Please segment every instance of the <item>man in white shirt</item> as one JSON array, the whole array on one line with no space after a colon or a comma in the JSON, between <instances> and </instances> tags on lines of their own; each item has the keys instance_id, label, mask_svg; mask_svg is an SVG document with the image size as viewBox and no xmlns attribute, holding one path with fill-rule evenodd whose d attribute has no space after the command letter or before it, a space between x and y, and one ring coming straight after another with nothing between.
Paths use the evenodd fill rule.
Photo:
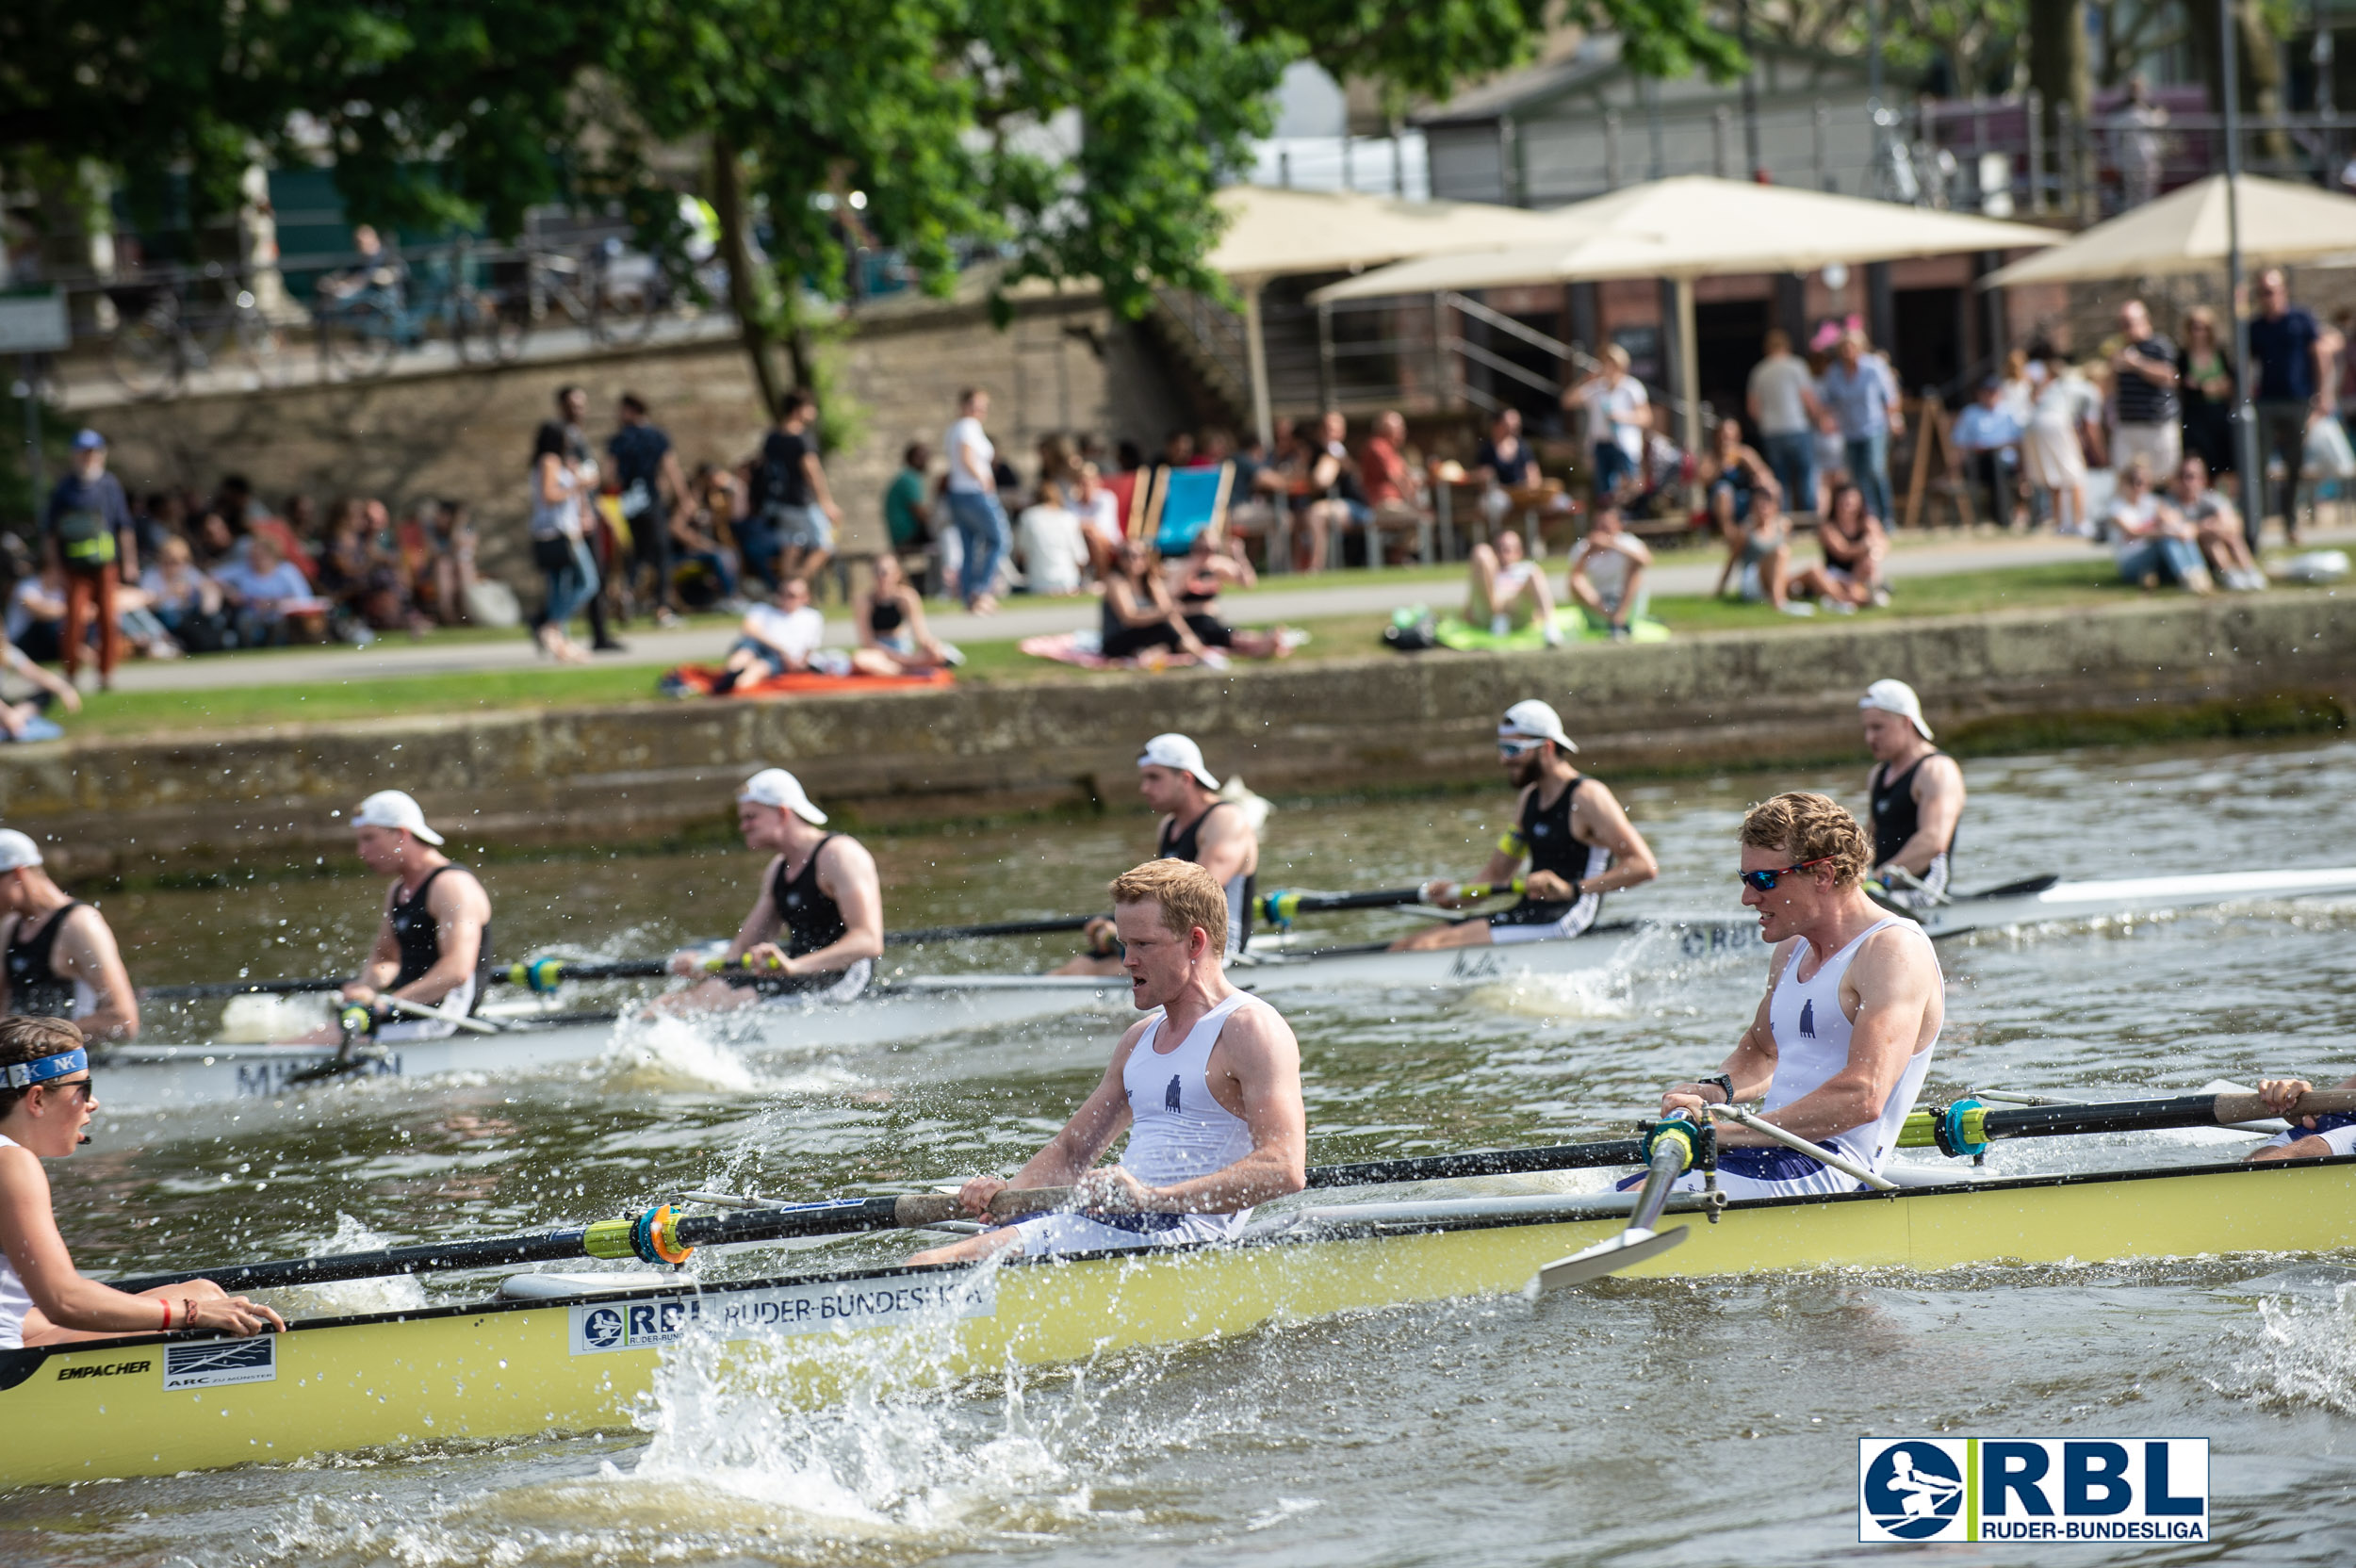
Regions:
<instances>
[{"instance_id":1,"label":"man in white shirt","mask_svg":"<svg viewBox=\"0 0 2356 1568\"><path fill-rule=\"evenodd\" d=\"M777 589L773 604L755 604L742 622L740 637L730 649L722 678L714 688L714 694L725 694L745 679L760 681L791 672L810 670L826 631L823 615L811 603L809 587L800 578L786 578Z\"/></svg>"},{"instance_id":2,"label":"man in white shirt","mask_svg":"<svg viewBox=\"0 0 2356 1568\"><path fill-rule=\"evenodd\" d=\"M1752 370L1747 384L1746 409L1762 455L1780 486L1789 510L1794 514L1817 512L1819 504L1813 461L1815 431L1824 416L1807 364L1792 352L1788 335L1778 328L1765 335L1763 358Z\"/></svg>"},{"instance_id":3,"label":"man in white shirt","mask_svg":"<svg viewBox=\"0 0 2356 1568\"><path fill-rule=\"evenodd\" d=\"M1653 562L1648 547L1626 532L1618 507L1607 503L1596 506L1589 533L1576 546L1570 560L1565 591L1580 605L1590 629L1604 631L1612 641L1628 638L1633 622L1644 615L1649 596L1643 585L1644 572Z\"/></svg>"},{"instance_id":4,"label":"man in white shirt","mask_svg":"<svg viewBox=\"0 0 2356 1568\"><path fill-rule=\"evenodd\" d=\"M2104 519L2104 530L2123 581L2152 587L2163 581L2176 583L2201 596L2213 589L2193 529L2176 510L2154 493L2146 463L2139 455L2119 469L2117 494Z\"/></svg>"},{"instance_id":5,"label":"man in white shirt","mask_svg":"<svg viewBox=\"0 0 2356 1568\"><path fill-rule=\"evenodd\" d=\"M1026 589L1035 596L1060 596L1078 593L1091 557L1080 515L1057 500L1051 490L1049 498L1023 510L1017 521L1017 540Z\"/></svg>"},{"instance_id":6,"label":"man in white shirt","mask_svg":"<svg viewBox=\"0 0 2356 1568\"><path fill-rule=\"evenodd\" d=\"M997 492L994 472L994 448L984 429L990 404L988 392L971 387L959 395L959 416L948 429L943 444L949 468L944 496L962 546L962 565L958 592L968 610L979 615L995 612L994 583L1009 548L1009 526Z\"/></svg>"},{"instance_id":7,"label":"man in white shirt","mask_svg":"<svg viewBox=\"0 0 2356 1568\"><path fill-rule=\"evenodd\" d=\"M1565 408L1579 407L1587 411L1595 455L1594 493L1599 498L1616 495L1622 480L1641 472L1650 423L1648 397L1642 383L1629 373L1630 357L1623 346L1607 345L1598 370L1564 395Z\"/></svg>"}]
</instances>

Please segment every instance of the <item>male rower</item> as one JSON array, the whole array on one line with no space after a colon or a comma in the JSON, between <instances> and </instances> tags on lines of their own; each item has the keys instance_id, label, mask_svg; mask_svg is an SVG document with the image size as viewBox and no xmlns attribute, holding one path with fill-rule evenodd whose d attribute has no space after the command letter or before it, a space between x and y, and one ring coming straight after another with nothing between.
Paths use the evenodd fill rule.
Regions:
<instances>
[{"instance_id":1,"label":"male rower","mask_svg":"<svg viewBox=\"0 0 2356 1568\"><path fill-rule=\"evenodd\" d=\"M958 1196L967 1211L992 1226L976 1236L911 1256L915 1265L969 1262L1013 1250L1032 1256L1218 1241L1238 1234L1256 1205L1305 1186L1305 1119L1296 1037L1272 1006L1232 987L1222 972L1229 899L1212 874L1197 864L1159 858L1124 873L1110 888L1135 1007L1151 1015L1123 1032L1104 1076L1062 1130L1009 1181L983 1176L965 1183ZM999 1225L990 1216L990 1202L1008 1187L1076 1186L1076 1208ZM1119 1164L1098 1169L1096 1162L1126 1130L1130 1136Z\"/></svg>"},{"instance_id":2,"label":"male rower","mask_svg":"<svg viewBox=\"0 0 2356 1568\"><path fill-rule=\"evenodd\" d=\"M2258 1087L2262 1099L2274 1115L2295 1119L2291 1127L2245 1157L2249 1162L2266 1162L2299 1158L2342 1156L2356 1152L2356 1115L2338 1113L2299 1115L2296 1108L2299 1100L2314 1088L2306 1080L2263 1080ZM2342 1091L2356 1090L2356 1077L2351 1077L2335 1086Z\"/></svg>"},{"instance_id":3,"label":"male rower","mask_svg":"<svg viewBox=\"0 0 2356 1568\"><path fill-rule=\"evenodd\" d=\"M1715 1076L1670 1086L1661 1099L1662 1115L1682 1109L1699 1120L1708 1105L1760 1099L1763 1119L1877 1172L1889 1158L1926 1074L1943 1019L1943 979L1929 939L1917 924L1878 908L1863 890L1870 851L1863 829L1847 810L1822 793L1789 792L1750 808L1740 829L1742 904L1759 911L1763 939L1774 945L1767 988L1752 1021ZM1734 1198L1852 1191L1857 1181L1746 1127L1719 1125L1718 1186ZM1700 1172L1689 1172L1678 1184L1682 1190L1700 1186Z\"/></svg>"},{"instance_id":4,"label":"male rower","mask_svg":"<svg viewBox=\"0 0 2356 1568\"><path fill-rule=\"evenodd\" d=\"M73 1018L89 1039L125 1040L135 1037L140 1026L137 1000L112 932L97 908L73 899L47 874L39 846L25 833L0 829L0 951L5 953L5 970L0 972L0 1014Z\"/></svg>"},{"instance_id":5,"label":"male rower","mask_svg":"<svg viewBox=\"0 0 2356 1568\"><path fill-rule=\"evenodd\" d=\"M1571 764L1576 750L1553 707L1532 698L1513 705L1497 727L1497 750L1511 782L1520 791L1514 825L1500 838L1481 880L1499 888L1529 861L1520 901L1499 914L1427 927L1392 944L1394 950L1420 950L1525 942L1579 936L1594 923L1604 893L1649 882L1659 874L1655 857L1608 788ZM1453 882L1434 881L1423 890L1426 903L1458 908L1465 902Z\"/></svg>"},{"instance_id":6,"label":"male rower","mask_svg":"<svg viewBox=\"0 0 2356 1568\"><path fill-rule=\"evenodd\" d=\"M1951 875L1953 848L1967 792L1957 761L1936 748L1917 694L1905 682L1887 678L1873 682L1859 702L1865 743L1876 762L1867 776L1873 842L1875 896L1888 906L1905 909L1926 907L1943 901Z\"/></svg>"},{"instance_id":7,"label":"male rower","mask_svg":"<svg viewBox=\"0 0 2356 1568\"><path fill-rule=\"evenodd\" d=\"M1155 855L1202 865L1223 890L1229 912L1221 960L1241 955L1248 941L1259 848L1250 815L1241 803L1219 796L1219 780L1210 773L1200 746L1184 734L1167 733L1151 738L1138 756L1139 792L1149 806L1161 814ZM1055 973L1116 975L1123 972L1113 921L1097 919L1086 928L1091 951L1066 963Z\"/></svg>"},{"instance_id":8,"label":"male rower","mask_svg":"<svg viewBox=\"0 0 2356 1568\"><path fill-rule=\"evenodd\" d=\"M883 914L877 872L870 852L854 838L824 830L827 816L811 803L796 778L783 769L769 768L753 775L736 797L739 826L747 848L771 854L759 896L723 956L723 968L741 968L754 976L750 985L737 985L718 976L658 999L656 1008L670 1012L713 1012L739 1008L762 996L790 991L829 1002L851 1000L863 990L883 950ZM706 973L706 958L699 952L684 951L671 958L670 972L682 976Z\"/></svg>"},{"instance_id":9,"label":"male rower","mask_svg":"<svg viewBox=\"0 0 2356 1568\"><path fill-rule=\"evenodd\" d=\"M226 1295L213 1281L196 1280L160 1285L134 1296L80 1275L57 1228L49 1184L40 1160L65 1157L89 1139L85 1130L98 1106L82 1033L71 1021L57 1017L23 1015L0 1020L0 1350L196 1328L241 1336L286 1326L274 1310Z\"/></svg>"},{"instance_id":10,"label":"male rower","mask_svg":"<svg viewBox=\"0 0 2356 1568\"><path fill-rule=\"evenodd\" d=\"M389 789L368 796L352 818L356 851L368 871L390 878L378 932L357 976L340 990L344 1004L365 1006L371 1014L370 1037L384 1042L448 1037L479 1004L490 964L490 900L476 875L440 852L446 839L428 825L419 804L404 792ZM343 1037L340 1026L329 1026L294 1043L335 1043Z\"/></svg>"}]
</instances>

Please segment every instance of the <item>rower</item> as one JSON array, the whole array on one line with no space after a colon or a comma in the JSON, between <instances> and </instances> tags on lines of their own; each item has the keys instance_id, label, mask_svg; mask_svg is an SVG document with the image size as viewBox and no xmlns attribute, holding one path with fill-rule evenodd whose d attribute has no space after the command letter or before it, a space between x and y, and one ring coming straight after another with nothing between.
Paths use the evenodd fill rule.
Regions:
<instances>
[{"instance_id":1,"label":"rower","mask_svg":"<svg viewBox=\"0 0 2356 1568\"><path fill-rule=\"evenodd\" d=\"M1229 900L1214 874L1198 865L1160 858L1125 872L1110 888L1135 1007L1150 1014L1121 1036L1104 1078L1059 1133L1010 1180L979 1176L959 1189L960 1203L993 1228L965 1240L913 1255L915 1265L970 1262L1011 1250L1033 1256L1210 1242L1236 1236L1255 1205L1304 1187L1306 1134L1298 1044L1290 1028L1270 1005L1231 986L1222 972ZM1001 1226L990 1217L990 1202L1006 1189L1076 1185L1080 1212L1053 1212ZM1131 1135L1119 1164L1099 1169L1096 1163L1125 1129Z\"/></svg>"},{"instance_id":2,"label":"rower","mask_svg":"<svg viewBox=\"0 0 2356 1568\"><path fill-rule=\"evenodd\" d=\"M1943 979L1929 939L1917 924L1878 908L1863 890L1870 846L1856 818L1822 793L1789 792L1750 808L1740 829L1742 904L1759 911L1763 939L1774 945L1766 991L1752 1021L1716 1075L1673 1086L1662 1096L1661 1112L1704 1117L1704 1106L1763 1098L1760 1117L1877 1173L1890 1155L1928 1070L1943 1018ZM1717 1183L1730 1198L1856 1191L1857 1181L1745 1127L1720 1126ZM1678 1181L1681 1191L1701 1186L1701 1173L1690 1171Z\"/></svg>"},{"instance_id":3,"label":"rower","mask_svg":"<svg viewBox=\"0 0 2356 1568\"><path fill-rule=\"evenodd\" d=\"M135 1296L78 1274L56 1225L49 1182L40 1160L65 1157L90 1139L85 1130L98 1106L82 1033L73 1021L54 1016L20 1015L0 1020L0 1350L193 1328L242 1336L286 1326L278 1314L201 1279L153 1287Z\"/></svg>"},{"instance_id":4,"label":"rower","mask_svg":"<svg viewBox=\"0 0 2356 1568\"><path fill-rule=\"evenodd\" d=\"M2297 1119L2291 1127L2245 1157L2249 1162L2266 1162L2299 1158L2342 1156L2356 1152L2356 1115L2333 1113L2298 1116L2298 1102L2314 1088L2306 1080L2262 1080L2258 1093L2274 1115ZM2356 1077L2351 1077L2336 1086L2342 1091L2356 1090Z\"/></svg>"},{"instance_id":5,"label":"rower","mask_svg":"<svg viewBox=\"0 0 2356 1568\"><path fill-rule=\"evenodd\" d=\"M1241 803L1219 796L1220 781L1209 772L1200 745L1184 734L1167 733L1151 738L1137 757L1140 795L1160 816L1156 855L1202 865L1223 889L1229 908L1221 960L1234 961L1247 946L1259 849L1251 817ZM1116 975L1123 972L1113 921L1099 918L1085 928L1091 951L1066 963L1055 973Z\"/></svg>"},{"instance_id":6,"label":"rower","mask_svg":"<svg viewBox=\"0 0 2356 1568\"><path fill-rule=\"evenodd\" d=\"M1532 698L1513 705L1497 727L1497 748L1510 780L1520 791L1514 825L1500 838L1481 881L1501 888L1528 860L1530 868L1519 902L1498 914L1428 927L1392 944L1395 951L1530 942L1581 935L1595 923L1603 894L1646 883L1659 875L1655 857L1606 785L1580 773L1568 759L1578 751L1552 706ZM1434 881L1424 889L1425 903L1457 908L1467 902L1453 882Z\"/></svg>"},{"instance_id":7,"label":"rower","mask_svg":"<svg viewBox=\"0 0 2356 1568\"><path fill-rule=\"evenodd\" d=\"M771 854L759 896L722 957L723 967L740 967L755 976L749 986L716 977L658 999L656 1008L669 1012L712 1012L738 1008L764 996L792 993L821 1001L846 1002L864 990L883 948L883 913L877 872L870 851L850 836L822 830L828 817L811 803L796 778L781 768L767 768L751 776L737 795L738 824L747 848ZM669 963L674 975L705 974L710 965L702 952L681 951Z\"/></svg>"},{"instance_id":8,"label":"rower","mask_svg":"<svg viewBox=\"0 0 2356 1568\"><path fill-rule=\"evenodd\" d=\"M356 851L368 871L393 879L384 895L383 919L359 975L340 990L345 1006L366 1007L371 1016L367 1034L381 1043L452 1037L482 1000L491 957L490 900L476 874L440 852L446 839L428 825L418 803L406 792L390 789L367 796L352 819ZM330 1026L293 1043L335 1043L344 1037L341 1026ZM440 1017L427 1017L387 1004L386 997L439 1011Z\"/></svg>"},{"instance_id":9,"label":"rower","mask_svg":"<svg viewBox=\"0 0 2356 1568\"><path fill-rule=\"evenodd\" d=\"M87 1038L127 1041L139 1033L138 1001L110 928L97 908L71 898L46 873L41 853L32 839L20 831L0 829L0 951L5 951L5 971L0 975L0 1013L75 1019Z\"/></svg>"},{"instance_id":10,"label":"rower","mask_svg":"<svg viewBox=\"0 0 2356 1568\"><path fill-rule=\"evenodd\" d=\"M1902 909L1923 908L1944 902L1952 868L1952 851L1967 793L1957 761L1936 748L1916 693L1906 682L1885 678L1872 684L1859 703L1866 746L1876 761L1868 777L1874 861L1873 896L1885 905Z\"/></svg>"}]
</instances>

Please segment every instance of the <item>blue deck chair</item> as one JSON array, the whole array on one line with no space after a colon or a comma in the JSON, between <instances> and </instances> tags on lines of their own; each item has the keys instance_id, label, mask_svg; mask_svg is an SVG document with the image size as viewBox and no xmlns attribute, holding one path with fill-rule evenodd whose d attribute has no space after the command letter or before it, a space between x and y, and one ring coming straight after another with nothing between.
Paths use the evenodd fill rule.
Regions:
<instances>
[{"instance_id":1,"label":"blue deck chair","mask_svg":"<svg viewBox=\"0 0 2356 1568\"><path fill-rule=\"evenodd\" d=\"M1145 533L1160 555L1170 559L1186 553L1206 531L1215 540L1223 532L1227 504L1235 471L1233 463L1222 463L1216 467L1161 469L1158 473L1145 521Z\"/></svg>"}]
</instances>

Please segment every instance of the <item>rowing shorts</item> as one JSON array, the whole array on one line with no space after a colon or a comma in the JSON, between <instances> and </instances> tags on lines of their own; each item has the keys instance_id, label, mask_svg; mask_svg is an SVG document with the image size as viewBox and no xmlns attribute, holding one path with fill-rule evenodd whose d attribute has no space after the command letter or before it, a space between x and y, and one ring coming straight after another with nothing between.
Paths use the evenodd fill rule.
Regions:
<instances>
[{"instance_id":1,"label":"rowing shorts","mask_svg":"<svg viewBox=\"0 0 2356 1568\"><path fill-rule=\"evenodd\" d=\"M1899 886L1890 886L1878 897L1878 902L1894 908L1910 910L1932 907L1945 896L1950 877L1950 855L1942 851L1920 877L1921 889Z\"/></svg>"},{"instance_id":2,"label":"rowing shorts","mask_svg":"<svg viewBox=\"0 0 2356 1568\"><path fill-rule=\"evenodd\" d=\"M457 1034L459 1026L453 1018L396 1017L381 1023L374 1029L372 1038L382 1043L446 1038ZM476 978L470 975L436 1004L447 1014L461 1016L470 1013L477 989Z\"/></svg>"},{"instance_id":3,"label":"rowing shorts","mask_svg":"<svg viewBox=\"0 0 2356 1568\"><path fill-rule=\"evenodd\" d=\"M1730 1200L1817 1195L1835 1195L1865 1190L1857 1180L1792 1149L1723 1148L1718 1154L1717 1187ZM1674 1183L1671 1190L1682 1193L1705 1190L1704 1172L1691 1169ZM1827 1150L1861 1165L1866 1163L1851 1149L1836 1140L1825 1144ZM1618 1190L1633 1190L1643 1184L1642 1173L1617 1183Z\"/></svg>"},{"instance_id":4,"label":"rowing shorts","mask_svg":"<svg viewBox=\"0 0 2356 1568\"><path fill-rule=\"evenodd\" d=\"M1251 1216L1248 1210L1230 1215L1164 1215L1158 1214L1090 1216L1074 1213L1051 1213L1018 1222L1015 1228L1022 1237L1017 1250L1026 1256L1039 1257L1083 1252L1135 1250L1227 1240L1239 1233Z\"/></svg>"},{"instance_id":5,"label":"rowing shorts","mask_svg":"<svg viewBox=\"0 0 2356 1568\"><path fill-rule=\"evenodd\" d=\"M2315 1118L2316 1125L2313 1130L2296 1124L2284 1133L2274 1137L2262 1147L2282 1147L2305 1137L2319 1136L2325 1141L2332 1154L2342 1156L2356 1152L2356 1116L2331 1114Z\"/></svg>"},{"instance_id":6,"label":"rowing shorts","mask_svg":"<svg viewBox=\"0 0 2356 1568\"><path fill-rule=\"evenodd\" d=\"M1527 912L1520 906L1488 918L1491 943L1498 946L1579 937L1591 926L1600 907L1600 895L1590 892L1565 906L1546 905ZM1550 919L1533 920L1529 916L1560 907L1562 914Z\"/></svg>"}]
</instances>

